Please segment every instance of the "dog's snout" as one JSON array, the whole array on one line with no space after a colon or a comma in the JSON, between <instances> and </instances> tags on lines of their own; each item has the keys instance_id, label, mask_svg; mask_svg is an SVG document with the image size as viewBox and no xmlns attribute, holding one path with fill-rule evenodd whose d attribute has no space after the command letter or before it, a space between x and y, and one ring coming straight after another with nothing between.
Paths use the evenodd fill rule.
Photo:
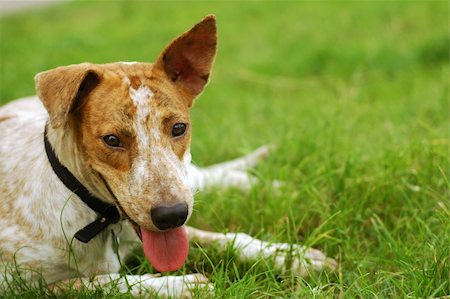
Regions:
<instances>
[{"instance_id":1,"label":"dog's snout","mask_svg":"<svg viewBox=\"0 0 450 299\"><path fill-rule=\"evenodd\" d=\"M185 222L187 218L188 214L188 207L186 203L181 203L171 206L163 206L155 207L151 209L151 217L154 224L158 229L163 230L177 227L182 226Z\"/></svg>"}]
</instances>

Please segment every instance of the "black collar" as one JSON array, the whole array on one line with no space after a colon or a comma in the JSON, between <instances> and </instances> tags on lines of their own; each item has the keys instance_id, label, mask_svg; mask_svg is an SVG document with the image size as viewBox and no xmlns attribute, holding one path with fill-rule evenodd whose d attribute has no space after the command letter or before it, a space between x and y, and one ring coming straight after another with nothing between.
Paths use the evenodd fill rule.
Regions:
<instances>
[{"instance_id":1,"label":"black collar","mask_svg":"<svg viewBox=\"0 0 450 299\"><path fill-rule=\"evenodd\" d=\"M75 234L75 238L82 242L86 243L96 236L108 226L111 224L116 223L120 220L120 214L118 209L116 206L109 204L90 194L90 193L75 177L64 165L62 165L56 156L54 151L47 137L47 128L45 128L44 139L45 149L50 163L55 173L67 188L78 196L85 204L99 215L97 219L80 230Z\"/></svg>"}]
</instances>

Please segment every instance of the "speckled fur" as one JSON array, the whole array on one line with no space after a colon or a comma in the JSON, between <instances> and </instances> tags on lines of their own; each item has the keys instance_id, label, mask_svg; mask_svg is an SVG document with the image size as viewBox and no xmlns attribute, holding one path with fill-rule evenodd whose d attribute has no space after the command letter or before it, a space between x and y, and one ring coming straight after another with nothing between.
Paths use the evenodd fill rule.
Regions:
<instances>
[{"instance_id":1,"label":"speckled fur","mask_svg":"<svg viewBox=\"0 0 450 299\"><path fill-rule=\"evenodd\" d=\"M139 241L129 221L125 220L110 226L87 244L78 241L72 237L80 229L96 219L96 214L64 186L51 168L44 149L43 136L46 124L50 142L58 158L94 195L120 207L133 222L150 230L156 230L150 216L151 206L162 204L188 203L189 216L192 212L194 190L213 186L249 188L255 181L246 174L246 168L254 165L268 154L268 148L262 148L243 158L201 169L191 165L190 144L189 108L208 80L216 49L215 17L209 16L172 42L162 53L155 64L145 63L118 63L99 65L87 63L62 67L38 74L35 79L38 96L17 100L0 108L0 226L0 271L17 266L24 277L33 280L38 272L50 284L70 279L95 276L89 283L105 284L112 279L121 280L119 276L101 275L118 272L120 264L112 246L112 230L116 233L121 241ZM218 241L224 244L234 244L245 260L276 255L287 248L285 244L271 245L242 234L218 234L189 229L189 236L200 242ZM142 294L142 288L158 291L161 286L172 286L160 294L170 296L189 295L188 290L195 284L211 287L203 275L191 275L184 278L169 276L164 277L133 276L126 279L139 282L131 292L136 295ZM109 134L117 135L124 143L120 149L107 147L102 137ZM171 127L178 122L186 123L188 128L184 136L171 137ZM319 268L326 266L326 257L313 253L310 258L318 257ZM0 292L9 276L0 275ZM121 245L121 256L125 256L131 249ZM284 259L274 266L284 268ZM298 266L303 274L306 266ZM250 245L251 250L244 249Z\"/></svg>"},{"instance_id":2,"label":"speckled fur","mask_svg":"<svg viewBox=\"0 0 450 299\"><path fill-rule=\"evenodd\" d=\"M61 67L38 74L35 78L38 96L17 100L0 108L0 136L3 141L0 145L0 271L15 264L24 269L39 270L22 272L31 279L38 272L50 283L70 278L118 272L119 263L111 245L111 231L120 232L121 240L138 240L127 219L111 226L87 244L73 240L74 233L97 218L96 214L64 186L51 168L44 149L43 134L46 125L49 140L58 158L92 194L120 207L129 218L142 227L155 230L150 214L151 207L157 204L185 202L192 213L194 179L188 179L189 161L190 129L182 136L175 138L171 137L171 127L177 122L189 123L189 108L206 83L214 59L216 48L215 17L209 16L168 45L154 64L146 63L116 63L101 65L86 63ZM105 146L102 136L115 134L123 141L123 147L116 149ZM0 286L7 279L0 275Z\"/></svg>"}]
</instances>

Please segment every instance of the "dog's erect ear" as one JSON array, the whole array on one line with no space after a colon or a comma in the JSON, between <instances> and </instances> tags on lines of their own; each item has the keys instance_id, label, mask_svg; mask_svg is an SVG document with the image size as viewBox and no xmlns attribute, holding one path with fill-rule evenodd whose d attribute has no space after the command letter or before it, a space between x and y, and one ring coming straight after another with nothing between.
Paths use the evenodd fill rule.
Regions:
<instances>
[{"instance_id":1,"label":"dog's erect ear","mask_svg":"<svg viewBox=\"0 0 450 299\"><path fill-rule=\"evenodd\" d=\"M162 69L168 77L177 87L187 94L190 107L195 97L200 94L208 81L212 66L215 57L217 45L216 22L214 15L209 15L189 30L171 42L162 53L155 64L155 67Z\"/></svg>"},{"instance_id":2,"label":"dog's erect ear","mask_svg":"<svg viewBox=\"0 0 450 299\"><path fill-rule=\"evenodd\" d=\"M35 81L37 93L41 101L42 101L50 116L50 124L55 128L59 127L66 122L68 114L76 109L87 95L91 91L97 86L100 81L100 76L95 70L93 65L88 63L73 65L63 67L59 67L55 69L39 73L35 77Z\"/></svg>"}]
</instances>

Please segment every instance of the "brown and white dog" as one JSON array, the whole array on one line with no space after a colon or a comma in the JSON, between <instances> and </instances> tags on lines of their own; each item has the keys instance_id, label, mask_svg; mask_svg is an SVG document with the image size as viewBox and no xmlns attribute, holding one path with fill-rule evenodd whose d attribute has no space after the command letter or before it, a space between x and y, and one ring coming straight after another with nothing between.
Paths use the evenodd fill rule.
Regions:
<instances>
[{"instance_id":1,"label":"brown and white dog","mask_svg":"<svg viewBox=\"0 0 450 299\"><path fill-rule=\"evenodd\" d=\"M61 67L38 74L35 78L38 97L25 98L9 103L0 109L0 230L0 272L0 290L5 290L12 276L7 273L12 269L18 270L26 279L33 280L37 272L50 284L77 279L89 287L114 285L126 292L131 287L132 294L158 293L163 296L189 296L192 287L201 286L212 287L201 273L182 276L119 276L120 263L112 245L112 237L120 239L120 257L130 253L126 240L137 241L141 238L145 255L156 269L162 272L177 270L184 263L188 250L188 239L201 243L219 242L224 247L233 246L241 259L250 260L273 257L275 270L284 271L289 253L295 255L288 268L295 273L304 275L311 271L334 266L334 262L319 251L282 243L267 243L243 234L206 232L184 226L192 212L194 190L201 190L212 186L248 188L254 183L245 171L269 153L265 146L243 158L205 168L197 168L191 164L189 108L207 83L216 52L216 28L214 16L209 16L170 43L154 63L116 63L100 65L86 63ZM93 207L93 202L106 206L106 211ZM77 193L85 187L87 195Z\"/></svg>"}]
</instances>

